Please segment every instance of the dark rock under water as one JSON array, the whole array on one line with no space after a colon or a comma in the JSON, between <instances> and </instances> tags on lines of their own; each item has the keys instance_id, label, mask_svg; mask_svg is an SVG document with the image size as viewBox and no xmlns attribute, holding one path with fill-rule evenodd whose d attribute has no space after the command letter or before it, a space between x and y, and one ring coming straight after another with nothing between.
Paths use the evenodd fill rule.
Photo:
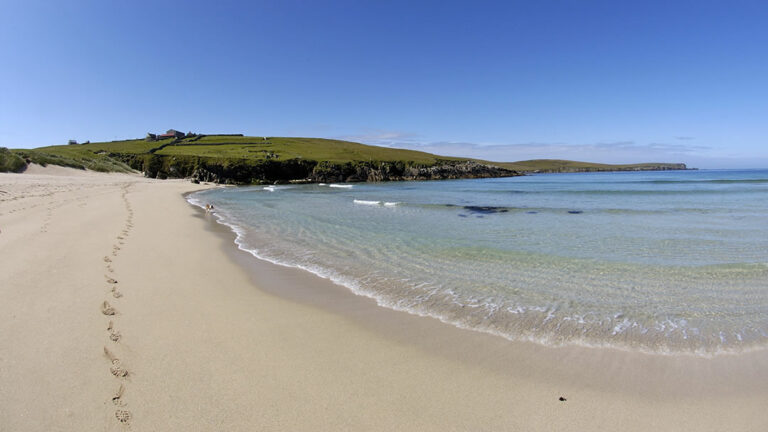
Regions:
<instances>
[{"instance_id":1,"label":"dark rock under water","mask_svg":"<svg viewBox=\"0 0 768 432\"><path fill-rule=\"evenodd\" d=\"M472 213L479 214L486 214L505 213L509 211L509 208L505 207L485 206L464 206L463 208L468 211Z\"/></svg>"}]
</instances>

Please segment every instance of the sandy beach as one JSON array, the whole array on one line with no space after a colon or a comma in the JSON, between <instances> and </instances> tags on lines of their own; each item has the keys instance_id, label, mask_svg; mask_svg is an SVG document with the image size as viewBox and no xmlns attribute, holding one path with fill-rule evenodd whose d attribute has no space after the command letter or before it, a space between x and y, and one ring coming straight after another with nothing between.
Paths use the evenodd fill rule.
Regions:
<instances>
[{"instance_id":1,"label":"sandy beach","mask_svg":"<svg viewBox=\"0 0 768 432\"><path fill-rule=\"evenodd\" d=\"M764 352L709 357L651 355L598 348L550 348L454 328L434 320L379 308L374 302L308 273L259 261L234 247L232 234L212 216L186 202L183 194L206 187L183 180L149 180L137 175L93 173L64 168L32 166L25 174L0 174L0 431L134 430L139 431L583 431L587 430L658 431L768 431L768 355Z\"/></svg>"}]
</instances>

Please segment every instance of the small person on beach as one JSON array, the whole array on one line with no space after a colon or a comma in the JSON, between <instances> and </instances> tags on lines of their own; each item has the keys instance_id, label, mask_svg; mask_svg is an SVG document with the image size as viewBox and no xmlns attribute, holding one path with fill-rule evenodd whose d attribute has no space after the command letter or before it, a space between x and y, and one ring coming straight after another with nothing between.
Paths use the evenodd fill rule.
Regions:
<instances>
[{"instance_id":1,"label":"small person on beach","mask_svg":"<svg viewBox=\"0 0 768 432\"><path fill-rule=\"evenodd\" d=\"M212 212L214 210L214 206L210 204L206 204L205 206L206 212Z\"/></svg>"}]
</instances>

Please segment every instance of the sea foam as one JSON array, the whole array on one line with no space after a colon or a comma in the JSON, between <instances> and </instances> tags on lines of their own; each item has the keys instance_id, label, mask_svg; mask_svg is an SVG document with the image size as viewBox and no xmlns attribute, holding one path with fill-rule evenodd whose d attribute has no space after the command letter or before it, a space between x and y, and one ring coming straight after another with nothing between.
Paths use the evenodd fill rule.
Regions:
<instances>
[{"instance_id":1,"label":"sea foam","mask_svg":"<svg viewBox=\"0 0 768 432\"><path fill-rule=\"evenodd\" d=\"M379 201L361 200L355 199L352 201L356 204L361 205L372 205L374 206L383 205L383 201Z\"/></svg>"}]
</instances>

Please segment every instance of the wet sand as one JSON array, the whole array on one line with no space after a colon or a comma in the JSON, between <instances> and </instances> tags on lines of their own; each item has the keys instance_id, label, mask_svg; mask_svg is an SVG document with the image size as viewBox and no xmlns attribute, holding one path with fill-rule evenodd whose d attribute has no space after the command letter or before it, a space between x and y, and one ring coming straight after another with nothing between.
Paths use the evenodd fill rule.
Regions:
<instances>
[{"instance_id":1,"label":"wet sand","mask_svg":"<svg viewBox=\"0 0 768 432\"><path fill-rule=\"evenodd\" d=\"M768 356L763 352L706 359L689 356L660 356L593 348L548 348L454 328L438 321L379 308L374 302L308 273L259 261L235 247L228 229L214 222L214 217L187 203L181 194L204 187L184 181L152 181L137 176L97 174L59 168L35 169L27 175L0 174L0 396L0 430L243 430L436 430L547 430L768 430Z\"/></svg>"}]
</instances>

